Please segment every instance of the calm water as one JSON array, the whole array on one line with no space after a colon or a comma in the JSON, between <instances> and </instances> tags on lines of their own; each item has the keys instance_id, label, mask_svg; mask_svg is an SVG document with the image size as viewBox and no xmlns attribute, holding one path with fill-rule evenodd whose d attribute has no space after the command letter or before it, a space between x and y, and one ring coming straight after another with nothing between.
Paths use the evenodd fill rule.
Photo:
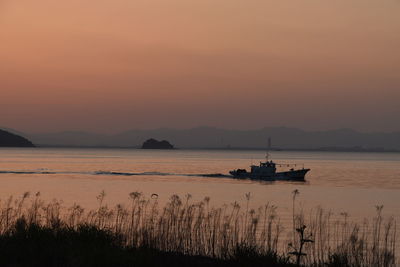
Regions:
<instances>
[{"instance_id":1,"label":"calm water","mask_svg":"<svg viewBox=\"0 0 400 267\"><path fill-rule=\"evenodd\" d=\"M200 200L207 196L211 197L211 202L216 205L229 204L236 201L245 203L245 193L251 192L252 196L251 205L257 207L269 202L277 206L280 216L285 217L291 212L291 192L295 189L300 190L299 203L306 211L319 205L332 211L337 214L344 211L348 212L352 218L360 219L374 215L376 205L384 205L384 216L396 216L398 223L400 216L400 153L284 152L272 152L272 158L279 163L299 163L312 170L306 175L307 183L275 182L263 182L231 179L222 177L216 178L204 177L196 175L221 173L226 175L229 170L237 168L248 168L250 164L264 159L265 153L261 151L218 151L196 150L150 151L119 149L0 149L0 198L3 199L11 195L18 196L27 191L34 192L40 191L43 199L62 199L66 205L78 203L88 208L97 206L96 196L105 189L107 204L128 203L128 194L133 191L139 191L149 196L153 193L157 193L161 202L165 201L173 194L183 195L190 193L195 200Z\"/></svg>"}]
</instances>

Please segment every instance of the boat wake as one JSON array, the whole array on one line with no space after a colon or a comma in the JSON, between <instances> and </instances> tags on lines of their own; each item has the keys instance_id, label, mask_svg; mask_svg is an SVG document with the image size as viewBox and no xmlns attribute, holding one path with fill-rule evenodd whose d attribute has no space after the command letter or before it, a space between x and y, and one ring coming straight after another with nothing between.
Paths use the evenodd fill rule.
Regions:
<instances>
[{"instance_id":1,"label":"boat wake","mask_svg":"<svg viewBox=\"0 0 400 267\"><path fill-rule=\"evenodd\" d=\"M115 176L170 176L193 177L198 177L219 178L232 178L232 175L219 173L205 173L195 174L173 173L167 173L154 171L148 172L129 172L107 171L100 171L84 172L62 171L53 171L38 169L40 170L0 170L0 175L3 174L29 175L30 174L54 175L58 174L71 175L101 175L106 176L104 175Z\"/></svg>"},{"instance_id":2,"label":"boat wake","mask_svg":"<svg viewBox=\"0 0 400 267\"><path fill-rule=\"evenodd\" d=\"M162 176L173 175L175 174L156 172L145 172L139 173L123 172L105 171L97 171L93 173L96 175L104 175L129 176L146 176L144 175L153 176Z\"/></svg>"},{"instance_id":3,"label":"boat wake","mask_svg":"<svg viewBox=\"0 0 400 267\"><path fill-rule=\"evenodd\" d=\"M227 175L219 173L213 173L209 174L187 174L184 176L188 176L205 177L209 177L213 178L211 177L220 178L232 178L232 176L231 175Z\"/></svg>"},{"instance_id":4,"label":"boat wake","mask_svg":"<svg viewBox=\"0 0 400 267\"><path fill-rule=\"evenodd\" d=\"M198 177L233 177L230 175L226 175L219 173L215 173L195 174L185 174L173 173L153 172L143 172L139 173L123 172L103 171L98 171L94 173L97 175L102 175L131 176L177 176Z\"/></svg>"},{"instance_id":5,"label":"boat wake","mask_svg":"<svg viewBox=\"0 0 400 267\"><path fill-rule=\"evenodd\" d=\"M0 171L0 174L57 174L57 172L43 171Z\"/></svg>"},{"instance_id":6,"label":"boat wake","mask_svg":"<svg viewBox=\"0 0 400 267\"><path fill-rule=\"evenodd\" d=\"M214 173L187 174L177 173L167 173L154 171L152 172L129 172L107 171L92 171L84 172L62 171L49 171L45 169L40 169L38 170L12 170L14 171L6 170L0 170L0 174L30 175L28 174L34 175L54 175L58 174L69 175L91 175L98 176L96 175L103 176L178 176L183 177L218 178L228 178L243 179L247 179L244 177L236 177L230 174Z\"/></svg>"},{"instance_id":7,"label":"boat wake","mask_svg":"<svg viewBox=\"0 0 400 267\"><path fill-rule=\"evenodd\" d=\"M35 170L31 171L31 170L16 171L4 170L0 170L0 174L19 174L23 175L28 174L40 174L49 175L54 174L52 175L59 174L71 174L77 175L75 174L90 175L99 175L122 176L176 176L197 177L224 178L230 178L233 176L219 173L212 173L192 174L170 173L159 172L155 171L151 172L128 172L106 171L83 172L61 171Z\"/></svg>"}]
</instances>

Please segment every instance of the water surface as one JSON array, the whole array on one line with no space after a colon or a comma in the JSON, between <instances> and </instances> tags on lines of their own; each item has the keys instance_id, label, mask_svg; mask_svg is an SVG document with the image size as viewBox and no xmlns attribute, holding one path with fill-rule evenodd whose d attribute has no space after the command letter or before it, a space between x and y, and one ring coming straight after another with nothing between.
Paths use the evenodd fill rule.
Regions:
<instances>
[{"instance_id":1,"label":"water surface","mask_svg":"<svg viewBox=\"0 0 400 267\"><path fill-rule=\"evenodd\" d=\"M283 218L288 217L291 210L291 192L297 188L300 192L298 199L301 208L308 210L319 205L336 213L346 211L355 219L374 216L376 205L384 205L384 215L400 218L400 153L361 153L339 152L274 152L270 154L277 163L295 163L312 169L306 176L307 183L291 182L265 182L233 179L225 177L206 177L215 174L227 175L228 171L237 168L248 168L251 163L256 164L265 157L265 152L260 151L178 150L171 151L126 149L91 149L25 148L23 149L0 149L0 198L5 199L11 195L19 196L28 191L33 193L40 191L43 199L50 200L54 198L63 200L66 205L78 203L88 208L93 208L97 206L96 196L103 190L107 193L106 200L109 205L129 202L128 193L135 191L143 192L147 197L154 193L159 194L159 202L164 202L173 194L192 194L194 201L200 200L207 196L211 197L211 202L215 205L229 204L235 201L244 202L246 192L252 192L251 205L257 207L269 202L279 207L278 211Z\"/></svg>"}]
</instances>

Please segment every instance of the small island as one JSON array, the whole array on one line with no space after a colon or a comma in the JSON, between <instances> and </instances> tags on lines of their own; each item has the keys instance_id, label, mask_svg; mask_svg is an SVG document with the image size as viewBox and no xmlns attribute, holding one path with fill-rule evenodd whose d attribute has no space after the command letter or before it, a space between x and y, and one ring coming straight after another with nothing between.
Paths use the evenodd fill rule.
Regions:
<instances>
[{"instance_id":1,"label":"small island","mask_svg":"<svg viewBox=\"0 0 400 267\"><path fill-rule=\"evenodd\" d=\"M21 136L5 131L0 129L0 147L35 147L33 143L25 138Z\"/></svg>"},{"instance_id":2,"label":"small island","mask_svg":"<svg viewBox=\"0 0 400 267\"><path fill-rule=\"evenodd\" d=\"M145 141L142 146L142 149L174 149L174 146L167 141L165 140L159 141L155 139L152 138Z\"/></svg>"}]
</instances>

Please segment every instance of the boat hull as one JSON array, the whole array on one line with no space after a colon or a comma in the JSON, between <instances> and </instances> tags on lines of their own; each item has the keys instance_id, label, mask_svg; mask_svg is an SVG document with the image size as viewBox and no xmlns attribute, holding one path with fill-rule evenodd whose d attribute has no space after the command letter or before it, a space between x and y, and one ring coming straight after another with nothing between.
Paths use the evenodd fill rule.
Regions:
<instances>
[{"instance_id":1,"label":"boat hull","mask_svg":"<svg viewBox=\"0 0 400 267\"><path fill-rule=\"evenodd\" d=\"M231 171L230 173L234 178L249 179L259 180L272 181L280 181L278 180L287 181L305 181L305 176L310 169L301 169L297 170L293 170L282 172L278 172L270 174L254 174L250 172L239 170Z\"/></svg>"}]
</instances>

